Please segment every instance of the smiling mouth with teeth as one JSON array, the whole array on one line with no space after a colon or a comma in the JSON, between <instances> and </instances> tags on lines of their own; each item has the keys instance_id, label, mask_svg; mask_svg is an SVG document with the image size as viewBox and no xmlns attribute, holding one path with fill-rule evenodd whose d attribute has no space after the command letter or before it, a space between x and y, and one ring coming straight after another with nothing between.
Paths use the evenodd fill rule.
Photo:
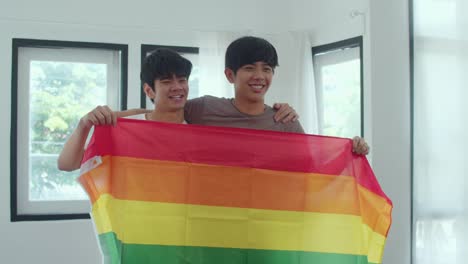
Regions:
<instances>
[{"instance_id":1,"label":"smiling mouth with teeth","mask_svg":"<svg viewBox=\"0 0 468 264\"><path fill-rule=\"evenodd\" d=\"M263 85L251 85L249 86L255 89L261 89L265 86Z\"/></svg>"},{"instance_id":2,"label":"smiling mouth with teeth","mask_svg":"<svg viewBox=\"0 0 468 264\"><path fill-rule=\"evenodd\" d=\"M260 85L256 84L258 85L249 85L254 93L262 93L264 91L265 87L265 85Z\"/></svg>"}]
</instances>

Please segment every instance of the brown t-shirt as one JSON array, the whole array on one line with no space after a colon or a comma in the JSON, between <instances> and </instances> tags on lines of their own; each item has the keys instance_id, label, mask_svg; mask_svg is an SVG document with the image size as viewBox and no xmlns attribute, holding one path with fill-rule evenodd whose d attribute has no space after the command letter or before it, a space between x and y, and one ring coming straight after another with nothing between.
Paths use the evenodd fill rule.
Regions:
<instances>
[{"instance_id":1,"label":"brown t-shirt","mask_svg":"<svg viewBox=\"0 0 468 264\"><path fill-rule=\"evenodd\" d=\"M209 96L204 96L199 98L193 99L188 101L185 106L185 118L189 124L195 124L216 126L233 127L268 130L284 132L304 133L304 130L298 121L285 123L279 122L275 122L273 117L276 112L272 107L265 105L265 112L259 115L250 115L240 112L233 104L232 99L220 98Z\"/></svg>"}]
</instances>

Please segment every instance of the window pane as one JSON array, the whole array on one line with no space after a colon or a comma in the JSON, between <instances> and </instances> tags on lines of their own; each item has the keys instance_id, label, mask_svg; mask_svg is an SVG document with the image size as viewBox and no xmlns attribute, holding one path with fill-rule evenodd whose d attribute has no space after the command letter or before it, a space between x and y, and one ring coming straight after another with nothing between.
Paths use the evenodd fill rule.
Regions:
<instances>
[{"instance_id":1,"label":"window pane","mask_svg":"<svg viewBox=\"0 0 468 264\"><path fill-rule=\"evenodd\" d=\"M88 199L75 179L80 172L67 173L58 171L56 163L59 154L67 137L71 134L79 119L90 110L98 105L105 105L107 101L107 66L103 64L47 61L31 61L30 68L30 117L29 121L30 131L30 175L29 194L30 200L36 201L41 200L65 200Z\"/></svg>"},{"instance_id":2,"label":"window pane","mask_svg":"<svg viewBox=\"0 0 468 264\"><path fill-rule=\"evenodd\" d=\"M80 172L62 172L57 169L57 158L66 141L78 123L80 118L98 105L109 105L111 109L119 110L126 103L126 83L121 81L126 79L127 73L122 70L127 67L122 63L128 61L127 45L100 43L89 43L59 41L24 39L13 39L13 79L12 88L14 101L12 105L12 117L16 119L12 129L15 133L12 138L12 150L15 154L11 162L16 169L13 173L12 185L16 187L16 200L12 207L12 221L28 220L67 219L86 218L89 211L89 200L76 179Z\"/></svg>"},{"instance_id":3,"label":"window pane","mask_svg":"<svg viewBox=\"0 0 468 264\"><path fill-rule=\"evenodd\" d=\"M361 111L361 72L360 47L344 47L338 48L334 46L333 50L323 52L314 54L314 67L316 82L319 129L319 133L323 135L343 137L351 138L362 134L361 127Z\"/></svg>"},{"instance_id":4,"label":"window pane","mask_svg":"<svg viewBox=\"0 0 468 264\"><path fill-rule=\"evenodd\" d=\"M326 66L322 68L322 89L323 111L323 134L326 135L344 137L352 137L360 134L361 125L360 82L360 61L357 59L349 61Z\"/></svg>"}]
</instances>

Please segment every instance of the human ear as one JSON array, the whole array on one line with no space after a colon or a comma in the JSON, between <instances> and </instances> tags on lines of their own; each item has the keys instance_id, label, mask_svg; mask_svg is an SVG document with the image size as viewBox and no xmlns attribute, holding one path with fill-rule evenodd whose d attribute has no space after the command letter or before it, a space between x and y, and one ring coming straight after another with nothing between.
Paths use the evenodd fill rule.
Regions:
<instances>
[{"instance_id":1,"label":"human ear","mask_svg":"<svg viewBox=\"0 0 468 264\"><path fill-rule=\"evenodd\" d=\"M226 68L224 72L227 79L231 84L234 83L235 78L235 74L231 69L227 68Z\"/></svg>"},{"instance_id":2,"label":"human ear","mask_svg":"<svg viewBox=\"0 0 468 264\"><path fill-rule=\"evenodd\" d=\"M145 83L144 82L143 89L146 95L147 96L151 99L154 99L156 95L156 93L149 84Z\"/></svg>"}]
</instances>

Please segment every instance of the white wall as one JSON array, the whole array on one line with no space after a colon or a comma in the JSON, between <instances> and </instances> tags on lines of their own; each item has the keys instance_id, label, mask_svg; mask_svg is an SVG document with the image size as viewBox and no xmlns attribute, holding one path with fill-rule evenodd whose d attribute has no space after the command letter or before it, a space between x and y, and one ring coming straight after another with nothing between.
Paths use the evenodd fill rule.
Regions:
<instances>
[{"instance_id":1,"label":"white wall","mask_svg":"<svg viewBox=\"0 0 468 264\"><path fill-rule=\"evenodd\" d=\"M410 205L411 198L410 181L410 97L409 74L409 43L408 4L406 0L381 1L369 0L370 4L371 83L372 93L372 100L373 168L384 190L392 200L394 205L392 226L388 238L384 259L384 263L393 264L391 263L410 264L410 214L411 210Z\"/></svg>"},{"instance_id":2,"label":"white wall","mask_svg":"<svg viewBox=\"0 0 468 264\"><path fill-rule=\"evenodd\" d=\"M250 1L246 0L230 1L209 0L195 1L92 1L88 0L76 2L53 0L35 2L22 0L10 1L0 0L0 86L3 92L0 102L0 122L4 124L0 138L0 174L0 234L1 263L99 263L100 257L96 244L91 222L87 220L52 222L10 222L10 174L9 135L11 107L11 38L30 38L129 44L129 90L128 107L139 107L139 72L140 44L187 45L197 46L208 33L215 31L286 32L292 30L306 30L310 33L312 45L319 45L364 34L365 86L371 88L366 91L366 109L372 109L366 115L366 136L372 144L373 166L384 190L394 202L394 223L389 236L384 263L409 263L409 97L407 5L405 0L383 1L361 0L346 1L336 0L299 0L288 2L264 0ZM352 10L362 11L368 15L352 19L349 15ZM274 98L290 98L286 91L276 91Z\"/></svg>"}]
</instances>

